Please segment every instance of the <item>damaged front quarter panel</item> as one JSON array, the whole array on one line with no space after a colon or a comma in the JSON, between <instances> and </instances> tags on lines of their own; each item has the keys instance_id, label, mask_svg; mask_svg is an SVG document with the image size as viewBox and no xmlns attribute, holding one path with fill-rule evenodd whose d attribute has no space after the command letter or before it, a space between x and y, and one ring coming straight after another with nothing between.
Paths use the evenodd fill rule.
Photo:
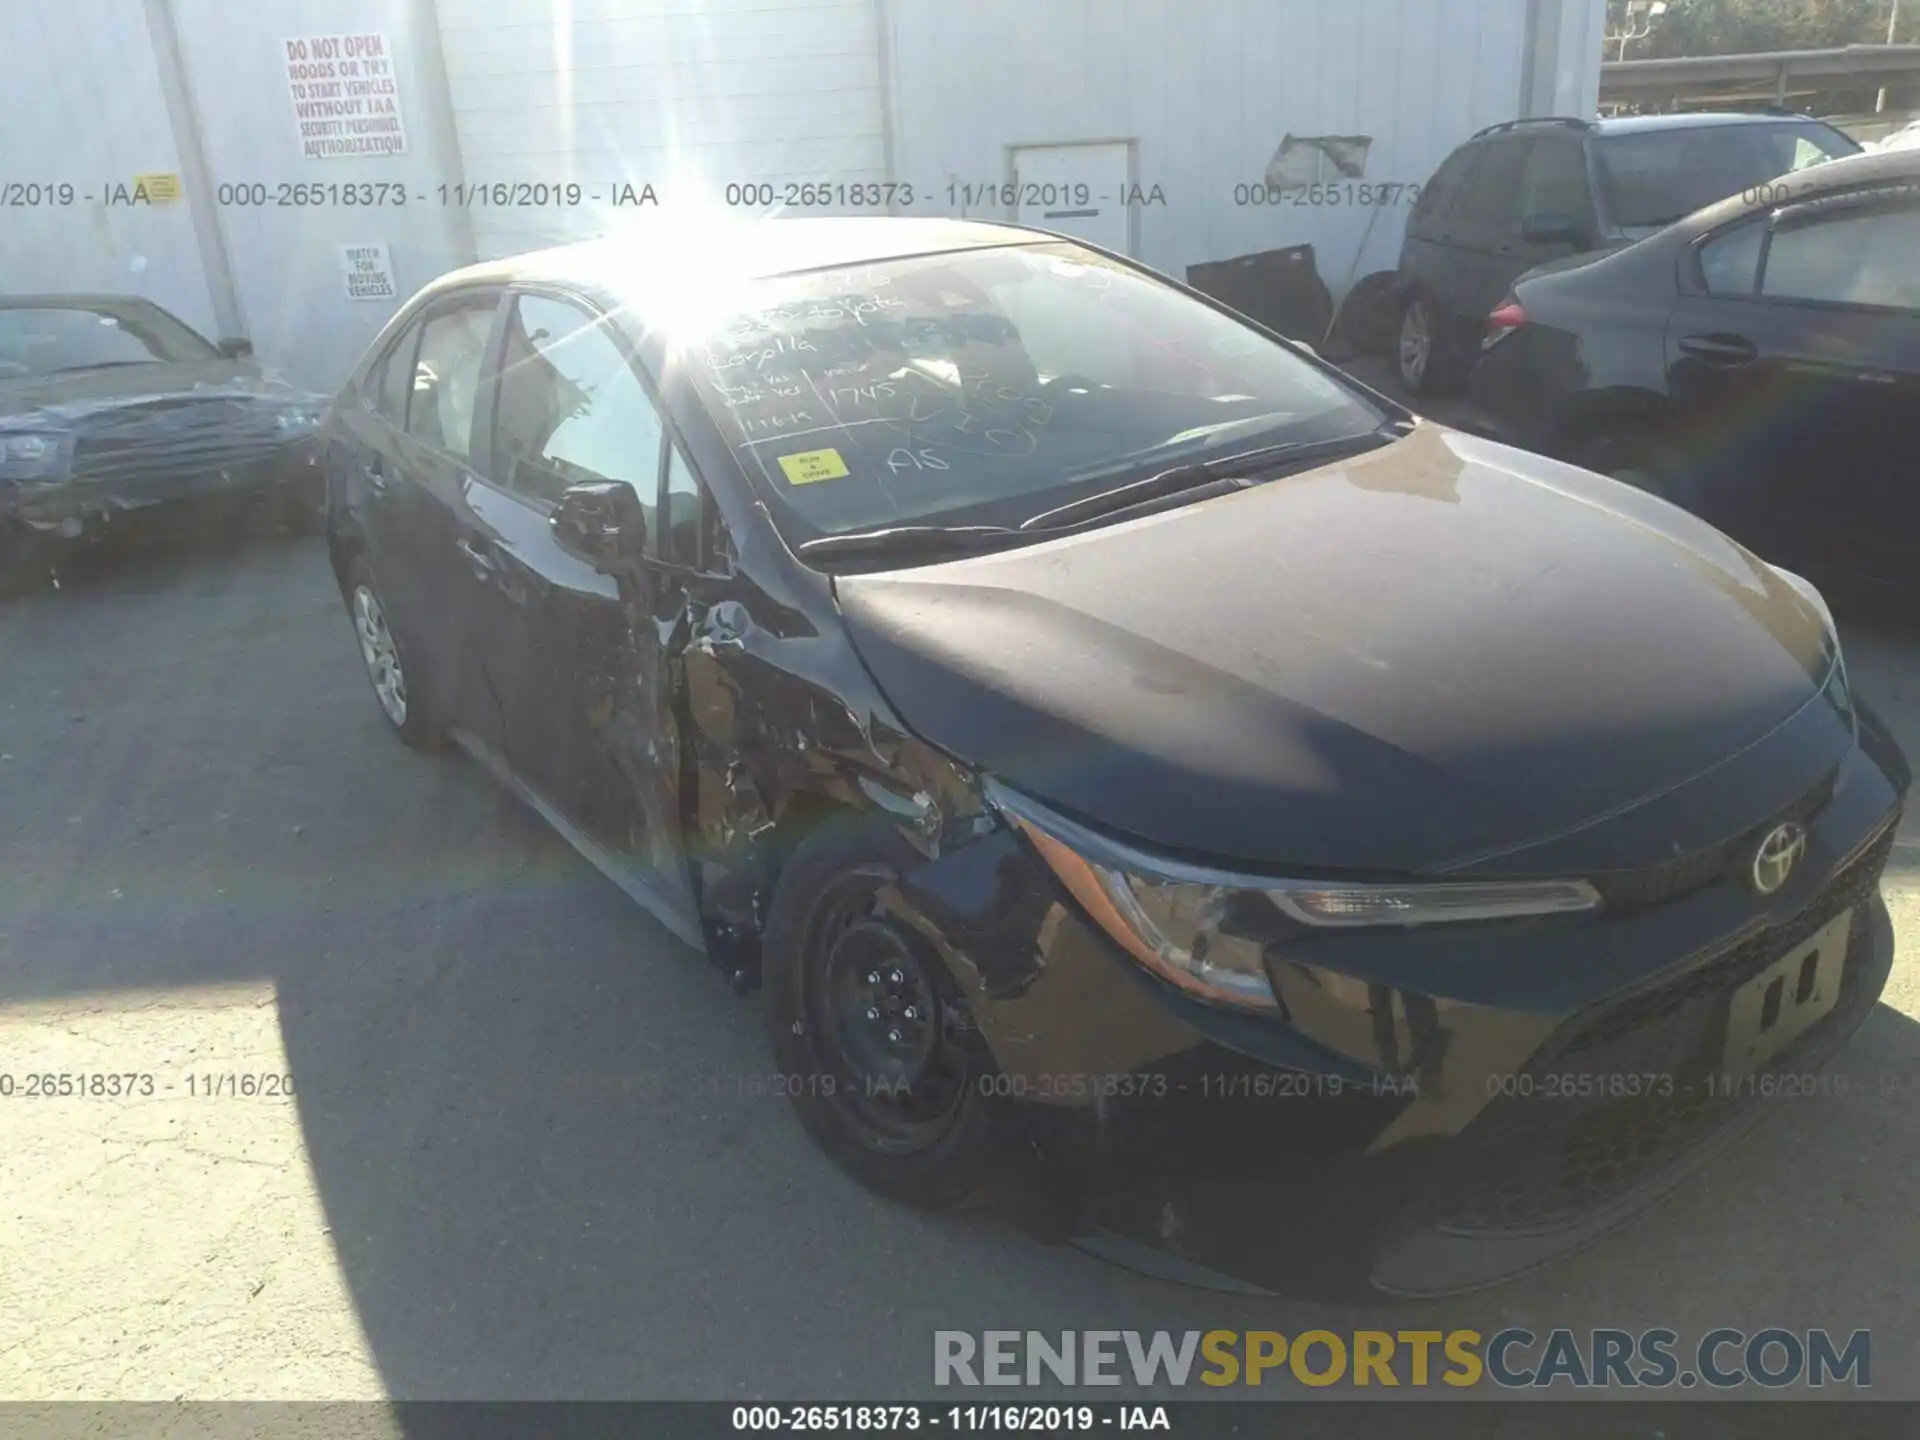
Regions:
<instances>
[{"instance_id":1,"label":"damaged front quarter panel","mask_svg":"<svg viewBox=\"0 0 1920 1440\"><path fill-rule=\"evenodd\" d=\"M679 627L677 692L679 729L688 738L681 757L683 820L710 955L743 991L759 983L758 941L781 865L797 843L819 825L849 815L884 815L919 854L931 860L993 826L973 776L953 760L905 731L840 631L825 577L800 578L780 597L737 577L713 594L688 593L684 610L663 622Z\"/></svg>"}]
</instances>

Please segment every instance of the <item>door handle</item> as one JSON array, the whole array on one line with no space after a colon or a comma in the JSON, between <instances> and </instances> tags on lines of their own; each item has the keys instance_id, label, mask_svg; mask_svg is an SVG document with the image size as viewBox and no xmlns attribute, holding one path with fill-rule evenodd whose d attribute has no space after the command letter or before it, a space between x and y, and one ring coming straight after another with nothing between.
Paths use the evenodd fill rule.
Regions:
<instances>
[{"instance_id":1,"label":"door handle","mask_svg":"<svg viewBox=\"0 0 1920 1440\"><path fill-rule=\"evenodd\" d=\"M483 579L491 579L499 572L497 562L483 550L467 539L462 538L456 541L456 546L479 577Z\"/></svg>"},{"instance_id":2,"label":"door handle","mask_svg":"<svg viewBox=\"0 0 1920 1440\"><path fill-rule=\"evenodd\" d=\"M1758 357L1757 345L1744 337L1731 334L1710 334L1683 337L1678 343L1679 350L1711 366L1734 367L1754 362Z\"/></svg>"}]
</instances>

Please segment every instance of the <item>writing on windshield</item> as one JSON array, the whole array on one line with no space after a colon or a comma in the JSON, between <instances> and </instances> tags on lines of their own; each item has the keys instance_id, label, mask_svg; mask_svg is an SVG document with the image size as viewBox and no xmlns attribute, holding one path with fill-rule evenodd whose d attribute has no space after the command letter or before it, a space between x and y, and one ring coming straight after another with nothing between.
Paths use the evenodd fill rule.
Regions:
<instances>
[{"instance_id":1,"label":"writing on windshield","mask_svg":"<svg viewBox=\"0 0 1920 1440\"><path fill-rule=\"evenodd\" d=\"M1260 334L1171 288L1070 246L1046 245L967 251L771 281L762 300L712 329L689 350L697 383L729 444L813 528L825 531L997 507L1010 509L1078 480L1195 449L1357 408L1341 387Z\"/></svg>"}]
</instances>

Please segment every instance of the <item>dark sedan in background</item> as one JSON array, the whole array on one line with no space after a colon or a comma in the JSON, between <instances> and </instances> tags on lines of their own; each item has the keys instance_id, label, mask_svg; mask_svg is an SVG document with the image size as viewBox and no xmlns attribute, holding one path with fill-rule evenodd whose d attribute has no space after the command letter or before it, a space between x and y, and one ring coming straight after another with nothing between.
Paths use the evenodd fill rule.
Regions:
<instances>
[{"instance_id":1,"label":"dark sedan in background","mask_svg":"<svg viewBox=\"0 0 1920 1440\"><path fill-rule=\"evenodd\" d=\"M1519 276L1535 266L1631 245L1700 208L1768 180L1860 152L1859 144L1827 122L1795 114L1687 113L1588 120L1547 116L1490 126L1453 152L1422 190L1408 221L1396 283L1399 327L1396 353L1401 383L1416 395L1457 390L1478 350L1484 318Z\"/></svg>"},{"instance_id":2,"label":"dark sedan in background","mask_svg":"<svg viewBox=\"0 0 1920 1440\"><path fill-rule=\"evenodd\" d=\"M261 375L240 342L217 347L161 307L138 297L99 295L0 296L0 582L35 549L76 540L116 515L173 502L242 497L284 500L290 518L317 517L322 490L315 445L326 400Z\"/></svg>"},{"instance_id":3,"label":"dark sedan in background","mask_svg":"<svg viewBox=\"0 0 1920 1440\"><path fill-rule=\"evenodd\" d=\"M1693 510L1764 555L1825 580L1869 580L1920 591L1920 151L1848 158L1755 186L1610 257L1533 272L1488 318L1484 352L1471 377L1471 404L1499 437L1633 483Z\"/></svg>"},{"instance_id":4,"label":"dark sedan in background","mask_svg":"<svg viewBox=\"0 0 1920 1440\"><path fill-rule=\"evenodd\" d=\"M605 243L531 255L442 276L396 315L335 401L327 435L329 552L381 715L410 744L457 741L744 991L763 986L778 1089L834 1160L882 1194L937 1206L1012 1187L1108 1245L1289 1290L1437 1292L1498 1280L1603 1232L1672 1186L1752 1113L1759 1073L1820 1064L1868 1014L1889 975L1893 931L1878 888L1910 776L1892 739L1853 693L1819 593L1678 510L1606 479L1420 421L1289 343L1123 258L1017 226L881 219L777 221L677 250Z\"/></svg>"}]
</instances>

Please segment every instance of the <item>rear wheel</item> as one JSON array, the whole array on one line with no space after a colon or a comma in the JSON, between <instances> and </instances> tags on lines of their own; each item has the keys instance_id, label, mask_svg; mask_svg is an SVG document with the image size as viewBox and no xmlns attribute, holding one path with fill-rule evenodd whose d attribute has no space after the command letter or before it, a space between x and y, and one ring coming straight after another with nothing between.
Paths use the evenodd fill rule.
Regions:
<instances>
[{"instance_id":1,"label":"rear wheel","mask_svg":"<svg viewBox=\"0 0 1920 1440\"><path fill-rule=\"evenodd\" d=\"M1444 321L1437 308L1427 296L1417 293L1407 297L1402 306L1396 351L1400 381L1410 393L1423 396L1436 396L1451 393L1459 384L1459 365L1445 334Z\"/></svg>"},{"instance_id":2,"label":"rear wheel","mask_svg":"<svg viewBox=\"0 0 1920 1440\"><path fill-rule=\"evenodd\" d=\"M346 583L347 602L363 664L381 711L398 737L405 743L419 749L440 748L446 736L439 710L409 649L394 628L364 555L351 562Z\"/></svg>"},{"instance_id":3,"label":"rear wheel","mask_svg":"<svg viewBox=\"0 0 1920 1440\"><path fill-rule=\"evenodd\" d=\"M870 1188L888 1197L928 1208L949 1208L987 1195L1006 1174L984 1099L982 1081L993 1074L992 1062L954 977L932 944L903 920L883 913L877 902L887 886L919 856L886 821L828 820L802 841L784 867L770 909L762 950L772 1046L802 1125L837 1164Z\"/></svg>"},{"instance_id":4,"label":"rear wheel","mask_svg":"<svg viewBox=\"0 0 1920 1440\"><path fill-rule=\"evenodd\" d=\"M1572 447L1572 462L1690 510L1698 510L1700 497L1697 484L1679 455L1651 430L1633 426L1623 426L1588 436Z\"/></svg>"}]
</instances>

